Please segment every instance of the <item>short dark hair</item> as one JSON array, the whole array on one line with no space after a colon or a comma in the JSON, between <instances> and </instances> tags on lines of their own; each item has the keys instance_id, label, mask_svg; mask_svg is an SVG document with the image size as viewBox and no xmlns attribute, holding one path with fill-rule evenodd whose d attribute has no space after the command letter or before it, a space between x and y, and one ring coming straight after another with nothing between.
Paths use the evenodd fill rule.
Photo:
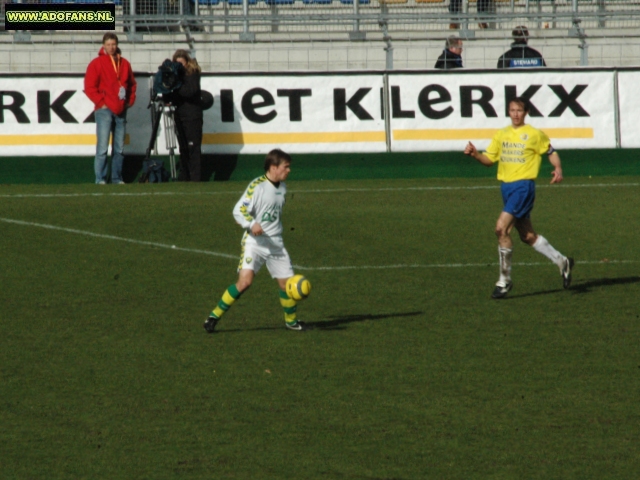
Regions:
<instances>
[{"instance_id":1,"label":"short dark hair","mask_svg":"<svg viewBox=\"0 0 640 480\"><path fill-rule=\"evenodd\" d=\"M513 97L509 102L509 107L511 103L514 103L518 104L524 109L525 113L528 113L530 109L529 101L526 99L522 97Z\"/></svg>"},{"instance_id":2,"label":"short dark hair","mask_svg":"<svg viewBox=\"0 0 640 480\"><path fill-rule=\"evenodd\" d=\"M104 34L102 42L103 44L108 40L115 40L116 44L118 44L118 38L116 34L112 32L108 32Z\"/></svg>"},{"instance_id":3,"label":"short dark hair","mask_svg":"<svg viewBox=\"0 0 640 480\"><path fill-rule=\"evenodd\" d=\"M272 149L267 155L265 159L264 166L264 170L267 171L269 170L271 166L278 166L286 162L291 163L291 159L290 155L283 151L279 149Z\"/></svg>"},{"instance_id":4,"label":"short dark hair","mask_svg":"<svg viewBox=\"0 0 640 480\"><path fill-rule=\"evenodd\" d=\"M529 36L529 32L526 26L516 26L512 31L512 36L516 44L517 43L525 43L525 45L528 41Z\"/></svg>"}]
</instances>

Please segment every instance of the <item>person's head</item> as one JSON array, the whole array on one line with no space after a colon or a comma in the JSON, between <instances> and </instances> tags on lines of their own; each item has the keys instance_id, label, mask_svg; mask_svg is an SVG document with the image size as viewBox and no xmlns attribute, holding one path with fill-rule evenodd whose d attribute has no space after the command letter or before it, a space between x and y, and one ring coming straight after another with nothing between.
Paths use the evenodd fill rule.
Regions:
<instances>
[{"instance_id":1,"label":"person's head","mask_svg":"<svg viewBox=\"0 0 640 480\"><path fill-rule=\"evenodd\" d=\"M105 52L109 55L114 55L117 53L118 45L118 38L116 34L112 32L106 32L103 37L103 48Z\"/></svg>"},{"instance_id":2,"label":"person's head","mask_svg":"<svg viewBox=\"0 0 640 480\"><path fill-rule=\"evenodd\" d=\"M516 26L512 31L512 35L514 43L527 44L529 36L529 32L526 26Z\"/></svg>"},{"instance_id":3,"label":"person's head","mask_svg":"<svg viewBox=\"0 0 640 480\"><path fill-rule=\"evenodd\" d=\"M445 45L448 50L455 54L460 55L462 51L463 47L462 39L458 37L454 36L449 36L446 41Z\"/></svg>"},{"instance_id":4,"label":"person's head","mask_svg":"<svg viewBox=\"0 0 640 480\"><path fill-rule=\"evenodd\" d=\"M181 63L185 69L186 74L190 75L197 71L200 72L200 68L196 60L197 59L192 58L187 50L181 49L177 49L172 58L172 61Z\"/></svg>"},{"instance_id":5,"label":"person's head","mask_svg":"<svg viewBox=\"0 0 640 480\"><path fill-rule=\"evenodd\" d=\"M274 182L285 181L290 171L291 158L289 154L279 149L273 149L266 156L264 164L264 169L269 179Z\"/></svg>"},{"instance_id":6,"label":"person's head","mask_svg":"<svg viewBox=\"0 0 640 480\"><path fill-rule=\"evenodd\" d=\"M516 97L510 100L508 112L514 127L519 127L524 125L526 115L529 113L529 105L527 100L521 97Z\"/></svg>"}]
</instances>

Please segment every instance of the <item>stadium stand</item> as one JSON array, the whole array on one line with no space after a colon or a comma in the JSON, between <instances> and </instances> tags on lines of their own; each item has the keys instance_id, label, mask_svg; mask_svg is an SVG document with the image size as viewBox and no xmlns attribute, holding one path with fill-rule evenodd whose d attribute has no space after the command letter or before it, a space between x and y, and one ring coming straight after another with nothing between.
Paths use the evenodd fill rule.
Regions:
<instances>
[{"instance_id":1,"label":"stadium stand","mask_svg":"<svg viewBox=\"0 0 640 480\"><path fill-rule=\"evenodd\" d=\"M453 32L465 40L464 68L495 68L496 58L509 47L511 30L515 25L526 24L531 32L530 44L542 52L550 67L589 65L614 66L636 65L640 64L640 0L494 0L495 11L479 20L474 0L463 0L462 13L458 14L459 31L450 30L451 14L448 10L448 0L342 0L247 0L245 17L243 0L164 0L165 9L159 8L163 0L136 0L136 13L131 15L130 0L116 0L116 30L136 69L153 71L169 52L182 47L193 51L206 71L253 70L311 70L403 68L431 68L442 49L442 41ZM3 70L13 72L60 71L83 71L99 46L102 32L80 31L17 32L2 30L0 34L0 50L4 55ZM489 28L481 29L478 22L489 22ZM2 20L6 1L2 1Z\"/></svg>"}]
</instances>

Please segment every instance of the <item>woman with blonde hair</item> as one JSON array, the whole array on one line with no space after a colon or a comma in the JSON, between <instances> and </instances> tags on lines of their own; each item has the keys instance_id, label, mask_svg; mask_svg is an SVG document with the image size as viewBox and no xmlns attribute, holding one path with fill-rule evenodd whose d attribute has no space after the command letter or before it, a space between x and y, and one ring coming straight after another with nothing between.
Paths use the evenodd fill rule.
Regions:
<instances>
[{"instance_id":1,"label":"woman with blonde hair","mask_svg":"<svg viewBox=\"0 0 640 480\"><path fill-rule=\"evenodd\" d=\"M180 153L180 167L178 181L201 181L201 150L203 127L203 112L201 96L200 77L201 70L195 58L192 58L187 50L179 49L174 54L172 60L183 65L185 74L182 79L182 85L175 91L165 96L166 100L176 107L175 114L175 120Z\"/></svg>"}]
</instances>

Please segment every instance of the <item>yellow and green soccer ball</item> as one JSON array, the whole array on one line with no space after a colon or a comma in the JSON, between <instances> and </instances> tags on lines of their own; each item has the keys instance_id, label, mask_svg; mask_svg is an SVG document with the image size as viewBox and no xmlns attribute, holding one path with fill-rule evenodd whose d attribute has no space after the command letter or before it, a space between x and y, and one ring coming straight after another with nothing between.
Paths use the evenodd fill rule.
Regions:
<instances>
[{"instance_id":1,"label":"yellow and green soccer ball","mask_svg":"<svg viewBox=\"0 0 640 480\"><path fill-rule=\"evenodd\" d=\"M311 285L309 281L302 275L295 275L287 280L286 287L286 292L289 297L297 301L302 300L308 297L310 293L311 289Z\"/></svg>"}]
</instances>

